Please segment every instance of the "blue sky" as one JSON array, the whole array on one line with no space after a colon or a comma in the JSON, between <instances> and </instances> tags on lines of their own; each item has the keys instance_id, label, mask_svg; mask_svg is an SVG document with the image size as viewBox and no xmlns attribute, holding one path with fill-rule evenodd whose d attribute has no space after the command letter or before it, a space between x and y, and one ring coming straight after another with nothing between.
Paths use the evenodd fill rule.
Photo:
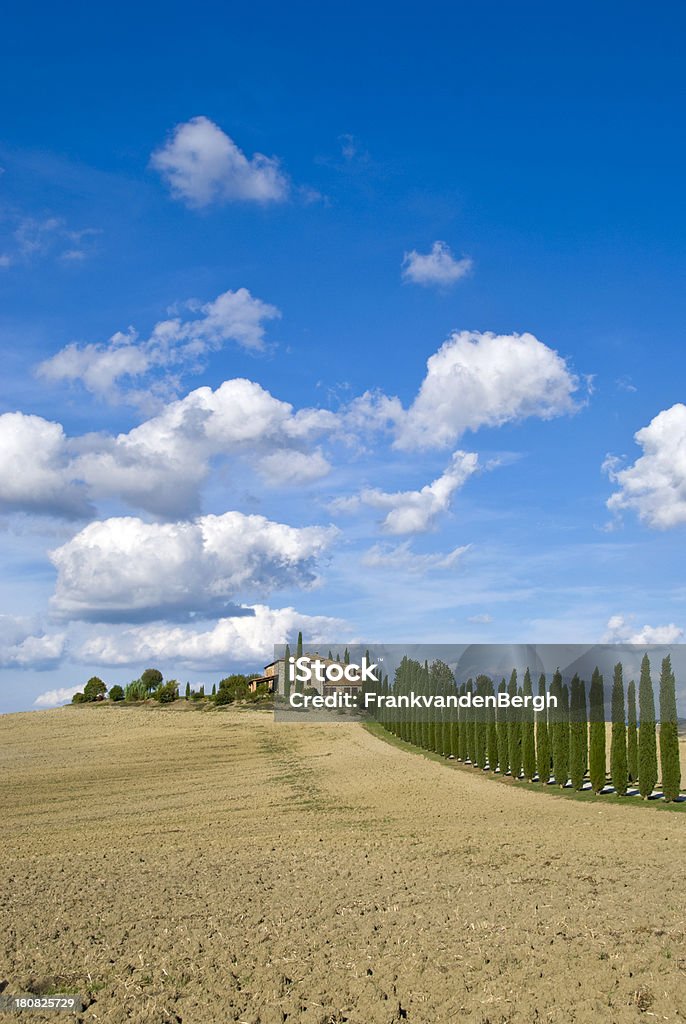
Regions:
<instances>
[{"instance_id":1,"label":"blue sky","mask_svg":"<svg viewBox=\"0 0 686 1024\"><path fill-rule=\"evenodd\" d=\"M247 10L225 5L119 5L116 14L76 5L66 14L44 5L9 15L0 65L4 103L0 148L0 327L4 384L0 398L0 711L48 705L97 672L110 683L128 681L150 663L183 680L213 682L234 667L259 667L272 646L300 628L312 638L453 642L679 641L685 624L682 550L686 517L686 410L684 406L683 7L669 3L650 13L644 5L430 4L426 8L264 4Z\"/></svg>"}]
</instances>

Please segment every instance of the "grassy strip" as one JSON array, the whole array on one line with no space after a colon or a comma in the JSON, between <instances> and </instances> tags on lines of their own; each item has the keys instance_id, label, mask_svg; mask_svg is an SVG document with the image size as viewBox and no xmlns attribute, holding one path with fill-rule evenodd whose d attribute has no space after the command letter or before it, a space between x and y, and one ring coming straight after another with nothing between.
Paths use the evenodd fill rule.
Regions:
<instances>
[{"instance_id":1,"label":"grassy strip","mask_svg":"<svg viewBox=\"0 0 686 1024\"><path fill-rule=\"evenodd\" d=\"M662 799L654 799L644 800L637 796L619 797L612 793L597 795L587 791L579 792L568 788L562 789L558 786L552 785L543 786L537 782L530 783L522 779L516 781L509 776L503 776L472 767L455 760L450 760L439 754L419 748L387 732L378 722L371 721L362 723L364 728L372 735L394 747L440 763L450 768L463 771L480 772L483 776L503 785L516 786L532 792L541 793L564 799L616 805L626 805L643 808L650 807L657 810L680 813L686 812L686 800L679 803L666 802Z\"/></svg>"}]
</instances>

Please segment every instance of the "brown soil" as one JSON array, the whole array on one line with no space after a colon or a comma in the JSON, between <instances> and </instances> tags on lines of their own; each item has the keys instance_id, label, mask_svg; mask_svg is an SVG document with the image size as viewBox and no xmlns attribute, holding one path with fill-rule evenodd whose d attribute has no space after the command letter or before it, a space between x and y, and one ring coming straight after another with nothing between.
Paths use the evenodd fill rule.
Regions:
<instances>
[{"instance_id":1,"label":"brown soil","mask_svg":"<svg viewBox=\"0 0 686 1024\"><path fill-rule=\"evenodd\" d=\"M261 712L73 707L0 718L0 771L6 856L0 864L0 986L7 992L79 992L89 1004L79 1021L292 1024L409 1024L685 1021L686 961L683 883L686 836L684 815L546 797L400 751L354 725L280 725ZM21 1018L37 1022L75 1019L26 1013Z\"/></svg>"}]
</instances>

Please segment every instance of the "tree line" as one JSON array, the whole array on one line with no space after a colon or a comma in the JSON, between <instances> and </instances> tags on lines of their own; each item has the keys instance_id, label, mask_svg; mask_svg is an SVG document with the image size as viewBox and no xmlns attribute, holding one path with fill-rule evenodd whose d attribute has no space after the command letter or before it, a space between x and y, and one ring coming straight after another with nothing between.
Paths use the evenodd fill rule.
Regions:
<instances>
[{"instance_id":1,"label":"tree line","mask_svg":"<svg viewBox=\"0 0 686 1024\"><path fill-rule=\"evenodd\" d=\"M611 689L610 771L607 775L605 684L599 668L594 669L589 687L577 674L567 684L558 669L552 677L549 693L557 698L557 706L534 712L531 700L521 702L523 707L493 708L494 701L479 701L484 707L391 708L382 704L372 714L388 732L422 749L519 780L583 790L588 779L592 792L599 795L610 782L617 796L626 796L631 785L645 800L656 790L659 762L663 799L673 801L679 797L681 781L675 677L669 656L662 660L659 687L659 731L649 657L643 656L637 696L633 679L625 689L622 663L615 665ZM496 686L488 676L481 675L458 686L449 666L443 662L423 663L404 657L390 685L387 676L376 690L383 695L497 696L497 692L533 697L533 681L527 668L520 686L516 669ZM538 696L546 698L546 677L542 674L537 682Z\"/></svg>"},{"instance_id":2,"label":"tree line","mask_svg":"<svg viewBox=\"0 0 686 1024\"><path fill-rule=\"evenodd\" d=\"M77 691L72 698L72 703L77 704L101 702L107 699L112 702L137 703L153 699L161 704L172 703L180 698L179 685L177 679L164 680L162 673L157 668L148 668L142 674L124 687L116 683L108 688L105 682L98 677L91 677L85 685L82 691ZM233 674L212 685L211 693L206 694L204 684L195 689L191 689L190 683L185 683L184 700L201 701L210 701L217 705L225 705L240 701L258 702L270 697L266 686L257 687L255 691L250 691L250 683L258 674Z\"/></svg>"}]
</instances>

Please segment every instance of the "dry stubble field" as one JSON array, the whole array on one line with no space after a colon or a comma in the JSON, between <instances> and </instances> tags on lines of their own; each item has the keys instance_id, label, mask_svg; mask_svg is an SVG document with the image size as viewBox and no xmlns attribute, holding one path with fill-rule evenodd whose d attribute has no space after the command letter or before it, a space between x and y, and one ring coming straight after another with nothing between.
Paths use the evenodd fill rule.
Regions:
<instances>
[{"instance_id":1,"label":"dry stubble field","mask_svg":"<svg viewBox=\"0 0 686 1024\"><path fill-rule=\"evenodd\" d=\"M678 814L553 798L494 782L466 769L455 769L397 750L355 725L279 725L263 712L70 707L0 718L0 764L5 854L0 865L0 986L7 992L68 990L87 998L81 1021L288 1024L386 1024L406 1020L409 1024L667 1021L686 1020L686 961L684 908L685 818ZM36 1022L74 1019L30 1013L20 1018Z\"/></svg>"}]
</instances>

